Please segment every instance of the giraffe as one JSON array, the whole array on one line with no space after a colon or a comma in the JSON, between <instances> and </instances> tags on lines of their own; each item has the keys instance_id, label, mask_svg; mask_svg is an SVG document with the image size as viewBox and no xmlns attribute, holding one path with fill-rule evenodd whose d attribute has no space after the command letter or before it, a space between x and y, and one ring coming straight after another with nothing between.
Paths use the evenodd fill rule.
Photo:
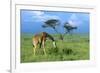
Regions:
<instances>
[{"instance_id":1,"label":"giraffe","mask_svg":"<svg viewBox=\"0 0 100 73\"><path fill-rule=\"evenodd\" d=\"M45 43L48 37L51 41L52 39L52 42L55 49L56 47L56 43L53 37L49 34L45 32L42 32L42 33L34 35L32 39L33 48L34 54L35 55L36 50L38 43L41 49L42 46L45 56L46 55L45 44Z\"/></svg>"}]
</instances>

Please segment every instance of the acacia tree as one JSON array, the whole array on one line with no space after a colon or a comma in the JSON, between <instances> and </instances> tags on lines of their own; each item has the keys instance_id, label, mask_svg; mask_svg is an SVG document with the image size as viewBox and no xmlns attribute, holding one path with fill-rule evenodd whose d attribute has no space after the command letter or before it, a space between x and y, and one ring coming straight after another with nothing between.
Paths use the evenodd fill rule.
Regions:
<instances>
[{"instance_id":1,"label":"acacia tree","mask_svg":"<svg viewBox=\"0 0 100 73\"><path fill-rule=\"evenodd\" d=\"M53 28L58 34L57 28L56 30L56 26L60 25L60 21L56 19L50 19L44 22L46 24L42 25L42 27L47 28L48 27Z\"/></svg>"},{"instance_id":2,"label":"acacia tree","mask_svg":"<svg viewBox=\"0 0 100 73\"><path fill-rule=\"evenodd\" d=\"M62 23L57 19L50 19L46 21L45 20L44 25L41 26L44 28L48 28L46 27L52 28L55 32L59 34L59 39L62 40L64 39L65 34L71 34L71 33L74 29L78 29L77 28L76 26L72 26L70 23L66 22L63 27L65 29L64 34L63 34L59 32L58 31L56 27L57 26L58 26Z\"/></svg>"},{"instance_id":3,"label":"acacia tree","mask_svg":"<svg viewBox=\"0 0 100 73\"><path fill-rule=\"evenodd\" d=\"M63 27L65 28L65 33L63 36L63 38L65 34L69 33L70 35L71 33L74 29L77 29L77 26L74 26L67 22L66 22Z\"/></svg>"},{"instance_id":4,"label":"acacia tree","mask_svg":"<svg viewBox=\"0 0 100 73\"><path fill-rule=\"evenodd\" d=\"M57 33L59 34L59 37L62 41L63 39L62 34L59 32L58 31L56 27L57 26L59 26L61 24L59 20L57 19L50 19L44 22L45 24L41 26L44 28L50 27L51 28Z\"/></svg>"}]
</instances>

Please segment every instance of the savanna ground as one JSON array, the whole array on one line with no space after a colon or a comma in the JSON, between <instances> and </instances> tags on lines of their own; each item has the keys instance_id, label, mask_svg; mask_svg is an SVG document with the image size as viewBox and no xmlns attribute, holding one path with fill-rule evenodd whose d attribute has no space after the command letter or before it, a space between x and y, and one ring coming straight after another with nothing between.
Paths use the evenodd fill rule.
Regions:
<instances>
[{"instance_id":1,"label":"savanna ground","mask_svg":"<svg viewBox=\"0 0 100 73\"><path fill-rule=\"evenodd\" d=\"M57 35L51 35L56 39L57 47L58 48L53 48L52 41L48 39L46 42L45 46L47 55L44 55L43 50L43 49L38 47L38 49L36 51L36 55L34 56L33 48L32 43L32 39L33 35L31 34L27 34L23 33L25 34L21 34L21 50L20 48L21 52L20 50L21 56L20 55L21 61L21 63L36 62L40 62L55 61L66 61L81 60L89 60L89 35L87 34L73 34L72 36L67 34L67 36L66 34L63 41L58 39L59 35L55 34Z\"/></svg>"}]
</instances>

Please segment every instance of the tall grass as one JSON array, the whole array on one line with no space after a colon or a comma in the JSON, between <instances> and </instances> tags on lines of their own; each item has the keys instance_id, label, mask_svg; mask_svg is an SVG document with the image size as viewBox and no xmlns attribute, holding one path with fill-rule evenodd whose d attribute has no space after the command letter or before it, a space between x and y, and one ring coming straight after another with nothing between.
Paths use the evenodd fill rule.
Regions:
<instances>
[{"instance_id":1,"label":"tall grass","mask_svg":"<svg viewBox=\"0 0 100 73\"><path fill-rule=\"evenodd\" d=\"M57 46L57 48L53 48L52 42L51 40L47 40L45 45L47 55L44 55L43 50L43 49L38 47L36 50L36 55L34 56L32 43L32 39L33 35L31 34L21 34L21 45L20 50L21 54L20 59L21 57L21 63L32 62L38 62L53 61L66 61L81 60L89 60L89 35L83 34L85 35L77 34L73 34L72 36L68 35L65 36L63 41L61 40L59 40L59 35L55 34L57 35L53 35L53 36L56 40Z\"/></svg>"}]
</instances>

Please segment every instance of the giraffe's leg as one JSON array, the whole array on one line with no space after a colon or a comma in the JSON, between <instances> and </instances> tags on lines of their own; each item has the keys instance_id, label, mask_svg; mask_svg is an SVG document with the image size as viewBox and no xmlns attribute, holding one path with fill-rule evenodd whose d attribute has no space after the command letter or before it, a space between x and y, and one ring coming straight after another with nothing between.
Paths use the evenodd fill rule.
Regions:
<instances>
[{"instance_id":1,"label":"giraffe's leg","mask_svg":"<svg viewBox=\"0 0 100 73\"><path fill-rule=\"evenodd\" d=\"M36 47L33 48L34 52L34 56L36 52Z\"/></svg>"},{"instance_id":2,"label":"giraffe's leg","mask_svg":"<svg viewBox=\"0 0 100 73\"><path fill-rule=\"evenodd\" d=\"M34 44L33 51L35 56L36 52L37 44Z\"/></svg>"},{"instance_id":3,"label":"giraffe's leg","mask_svg":"<svg viewBox=\"0 0 100 73\"><path fill-rule=\"evenodd\" d=\"M46 55L46 51L44 47L43 50L45 55Z\"/></svg>"},{"instance_id":4,"label":"giraffe's leg","mask_svg":"<svg viewBox=\"0 0 100 73\"><path fill-rule=\"evenodd\" d=\"M45 41L42 42L42 44L44 53L46 56L46 51L44 45L45 45Z\"/></svg>"}]
</instances>

